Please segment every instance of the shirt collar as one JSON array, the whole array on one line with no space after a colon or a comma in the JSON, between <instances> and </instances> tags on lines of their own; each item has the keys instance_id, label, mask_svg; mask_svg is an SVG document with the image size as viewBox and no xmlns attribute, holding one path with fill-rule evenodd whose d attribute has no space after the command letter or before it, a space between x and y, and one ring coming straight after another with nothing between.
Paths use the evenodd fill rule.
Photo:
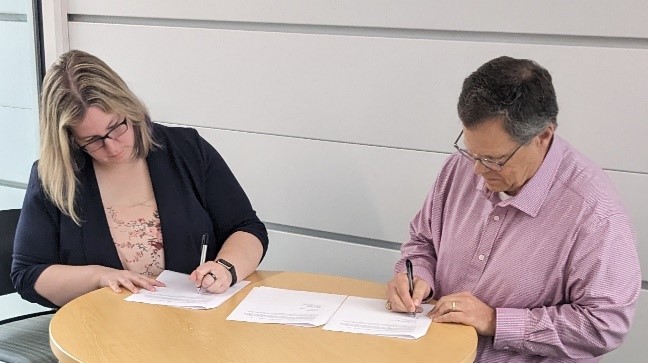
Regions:
<instances>
[{"instance_id":1,"label":"shirt collar","mask_svg":"<svg viewBox=\"0 0 648 363\"><path fill-rule=\"evenodd\" d=\"M549 149L540 167L527 183L523 186L519 193L511 199L497 203L502 207L510 205L532 217L536 217L553 184L562 159L563 151L565 147L565 142L555 134ZM476 188L484 192L489 196L494 195L487 190L484 179L480 177Z\"/></svg>"}]
</instances>

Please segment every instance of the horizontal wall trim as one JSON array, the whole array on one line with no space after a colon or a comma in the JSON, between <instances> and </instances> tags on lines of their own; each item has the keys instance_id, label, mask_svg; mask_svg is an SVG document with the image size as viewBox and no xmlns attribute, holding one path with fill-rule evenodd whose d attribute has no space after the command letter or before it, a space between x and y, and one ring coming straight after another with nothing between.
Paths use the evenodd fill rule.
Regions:
<instances>
[{"instance_id":1,"label":"horizontal wall trim","mask_svg":"<svg viewBox=\"0 0 648 363\"><path fill-rule=\"evenodd\" d=\"M648 175L648 172L636 171L629 171L617 169L609 168L603 168L603 170L615 172L620 173L630 174L641 175Z\"/></svg>"},{"instance_id":2,"label":"horizontal wall trim","mask_svg":"<svg viewBox=\"0 0 648 363\"><path fill-rule=\"evenodd\" d=\"M322 142L327 142L341 144L364 146L380 148L398 150L410 151L442 154L449 155L451 154L445 151L429 150L413 148L397 147L366 143L362 143L346 141L320 138L316 138L301 136L282 134L277 133L257 132L252 131L217 127L201 126L184 124L180 124L163 121L159 122L169 126L186 127L190 127L223 131L259 135L289 138ZM648 175L648 172L622 170L618 169L604 168L602 170L622 173L640 175Z\"/></svg>"},{"instance_id":3,"label":"horizontal wall trim","mask_svg":"<svg viewBox=\"0 0 648 363\"><path fill-rule=\"evenodd\" d=\"M25 107L21 107L10 105L4 105L0 104L0 108L8 108L15 109L26 110L30 110L33 108Z\"/></svg>"},{"instance_id":4,"label":"horizontal wall trim","mask_svg":"<svg viewBox=\"0 0 648 363\"><path fill-rule=\"evenodd\" d=\"M0 13L0 21L15 22L27 22L27 15L25 14L18 14Z\"/></svg>"},{"instance_id":5,"label":"horizontal wall trim","mask_svg":"<svg viewBox=\"0 0 648 363\"><path fill-rule=\"evenodd\" d=\"M339 242L344 242L369 247L381 248L391 250L400 250L401 244L384 240L374 239L349 235L330 232L286 225L273 223L264 222L267 228L271 230L290 233L312 237L331 240Z\"/></svg>"},{"instance_id":6,"label":"horizontal wall trim","mask_svg":"<svg viewBox=\"0 0 648 363\"><path fill-rule=\"evenodd\" d=\"M459 41L533 44L569 46L587 46L613 48L648 49L648 38L611 37L521 33L439 30L368 27L353 26L313 25L277 23L247 22L219 21L187 19L175 19L90 15L69 14L67 19L71 22L97 23L127 25L158 26L170 27L269 32L349 36L444 40Z\"/></svg>"},{"instance_id":7,"label":"horizontal wall trim","mask_svg":"<svg viewBox=\"0 0 648 363\"><path fill-rule=\"evenodd\" d=\"M363 146L373 147L387 149L421 152L444 154L450 155L450 153L443 151L430 150L411 148L392 146L388 146L376 144L355 142L322 138L318 138L295 135L282 134L278 133L258 132L253 131L236 129L217 127L203 126L183 124L179 124L162 121L160 123L171 126L186 127L188 126L198 128L216 130L221 131L242 133L249 134L268 136L288 138L321 142L326 142L340 144Z\"/></svg>"},{"instance_id":8,"label":"horizontal wall trim","mask_svg":"<svg viewBox=\"0 0 648 363\"><path fill-rule=\"evenodd\" d=\"M5 187L13 188L18 189L27 189L27 184L25 183L18 182L0 179L0 186Z\"/></svg>"}]
</instances>

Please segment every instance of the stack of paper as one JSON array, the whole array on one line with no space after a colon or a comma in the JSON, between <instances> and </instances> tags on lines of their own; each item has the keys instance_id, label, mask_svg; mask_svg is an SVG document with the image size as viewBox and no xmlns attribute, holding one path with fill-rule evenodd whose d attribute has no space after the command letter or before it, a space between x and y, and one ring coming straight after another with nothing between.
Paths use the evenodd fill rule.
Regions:
<instances>
[{"instance_id":1,"label":"stack of paper","mask_svg":"<svg viewBox=\"0 0 648 363\"><path fill-rule=\"evenodd\" d=\"M347 296L322 293L288 290L266 287L255 287L227 318L227 320L261 323L273 323L303 326L319 326L325 324L342 303Z\"/></svg>"},{"instance_id":2,"label":"stack of paper","mask_svg":"<svg viewBox=\"0 0 648 363\"><path fill-rule=\"evenodd\" d=\"M166 287L157 287L154 292L142 289L136 294L132 294L124 300L128 301L188 308L193 309L209 309L217 307L246 286L250 281L242 281L232 286L222 294L213 294L205 292L198 293L194 283L189 279L189 275L172 271L165 270L158 276L157 280L166 284Z\"/></svg>"},{"instance_id":3,"label":"stack of paper","mask_svg":"<svg viewBox=\"0 0 648 363\"><path fill-rule=\"evenodd\" d=\"M384 300L312 292L288 290L266 287L255 287L227 318L227 320L261 323L275 323L310 327L324 325L324 330L336 331L385 336L408 339L417 339L425 335L431 323L431 319L426 316L433 306L424 305L424 311L415 317L405 313L397 313L386 310L384 306Z\"/></svg>"},{"instance_id":4,"label":"stack of paper","mask_svg":"<svg viewBox=\"0 0 648 363\"><path fill-rule=\"evenodd\" d=\"M416 317L412 317L409 313L395 313L385 309L385 301L381 299L375 299L349 296L342 305L323 328L324 330L366 334L385 336L408 339L417 339L425 335L431 323L431 319L426 314L434 307L430 305L422 305L423 309L423 313L418 313Z\"/></svg>"}]
</instances>

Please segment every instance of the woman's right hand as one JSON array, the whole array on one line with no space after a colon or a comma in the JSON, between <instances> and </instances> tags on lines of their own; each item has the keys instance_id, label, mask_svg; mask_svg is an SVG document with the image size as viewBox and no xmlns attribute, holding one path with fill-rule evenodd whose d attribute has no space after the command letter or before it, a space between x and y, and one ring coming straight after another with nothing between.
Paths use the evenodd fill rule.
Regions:
<instances>
[{"instance_id":1,"label":"woman's right hand","mask_svg":"<svg viewBox=\"0 0 648 363\"><path fill-rule=\"evenodd\" d=\"M126 270L120 270L101 266L97 273L99 287L109 287L116 293L120 293L122 287L133 293L137 293L141 287L150 291L156 291L156 286L163 287L167 285L155 279L151 278Z\"/></svg>"}]
</instances>

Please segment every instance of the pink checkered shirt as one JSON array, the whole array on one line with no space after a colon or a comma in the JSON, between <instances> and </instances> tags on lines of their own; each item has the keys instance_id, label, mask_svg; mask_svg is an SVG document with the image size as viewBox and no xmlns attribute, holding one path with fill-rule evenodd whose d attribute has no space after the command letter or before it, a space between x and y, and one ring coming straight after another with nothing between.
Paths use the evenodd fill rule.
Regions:
<instances>
[{"instance_id":1,"label":"pink checkered shirt","mask_svg":"<svg viewBox=\"0 0 648 363\"><path fill-rule=\"evenodd\" d=\"M640 289L641 279L635 236L629 219L611 182L605 172L556 135L551 147L540 168L516 196L504 201L497 194L488 191L481 177L474 175L471 161L455 153L448 158L424 204L410 225L410 240L402 246L402 258L396 265L395 270L402 273L405 258L410 258L414 265L414 272L432 286L435 299L453 293L468 291L496 310L496 332L494 337L479 336L477 362L580 362L599 361L597 357L619 346L631 323Z\"/></svg>"}]
</instances>

